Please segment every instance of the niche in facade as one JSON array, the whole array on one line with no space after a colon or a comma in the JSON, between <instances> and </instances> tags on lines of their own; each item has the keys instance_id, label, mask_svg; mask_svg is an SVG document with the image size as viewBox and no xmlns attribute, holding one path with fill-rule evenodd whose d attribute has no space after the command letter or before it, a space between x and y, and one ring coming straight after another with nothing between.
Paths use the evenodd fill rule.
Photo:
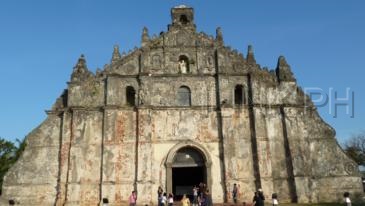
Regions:
<instances>
[{"instance_id":1,"label":"niche in facade","mask_svg":"<svg viewBox=\"0 0 365 206\"><path fill-rule=\"evenodd\" d=\"M189 65L189 60L187 56L183 55L182 54L179 58L179 69L180 73L185 74L185 73L189 73L190 72Z\"/></svg>"},{"instance_id":2,"label":"niche in facade","mask_svg":"<svg viewBox=\"0 0 365 206\"><path fill-rule=\"evenodd\" d=\"M185 16L184 14L180 16L180 23L183 25L187 25L185 24L189 23L189 21L186 15Z\"/></svg>"},{"instance_id":3,"label":"niche in facade","mask_svg":"<svg viewBox=\"0 0 365 206\"><path fill-rule=\"evenodd\" d=\"M131 86L127 86L126 89L126 101L128 106L135 106L135 96L136 92L134 88Z\"/></svg>"},{"instance_id":4,"label":"niche in facade","mask_svg":"<svg viewBox=\"0 0 365 206\"><path fill-rule=\"evenodd\" d=\"M234 104L236 105L240 105L245 104L245 93L243 85L237 85L235 86L234 95Z\"/></svg>"}]
</instances>

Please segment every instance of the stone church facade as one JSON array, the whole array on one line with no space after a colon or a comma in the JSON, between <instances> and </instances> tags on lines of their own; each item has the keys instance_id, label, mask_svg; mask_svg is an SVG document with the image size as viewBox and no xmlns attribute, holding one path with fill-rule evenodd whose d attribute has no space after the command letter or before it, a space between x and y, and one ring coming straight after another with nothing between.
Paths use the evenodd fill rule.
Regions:
<instances>
[{"instance_id":1,"label":"stone church facade","mask_svg":"<svg viewBox=\"0 0 365 206\"><path fill-rule=\"evenodd\" d=\"M270 71L256 63L253 51L249 45L246 57L225 45L221 29L217 28L215 37L196 31L193 9L185 6L178 6L171 9L171 21L166 32L161 32L158 36L150 37L147 28L143 29L141 47L121 56L116 45L109 65L93 74L87 69L85 57L81 56L73 70L68 87L48 112L48 117L26 137L27 146L21 158L9 171L4 180L2 202L12 199L19 205L99 205L106 197L111 205L126 205L132 189L138 192L138 204L156 205L158 187L176 194L191 193L192 186L205 181L212 194L214 202L232 202L231 191L235 182L239 188L239 202L251 202L254 191L261 187L269 200L272 192L278 193L281 202L329 202L338 201L345 190L354 193L362 191L361 179L356 164L344 154L335 139L335 131L322 120L311 101L297 84L292 72L284 57L279 57L276 69Z\"/></svg>"}]
</instances>

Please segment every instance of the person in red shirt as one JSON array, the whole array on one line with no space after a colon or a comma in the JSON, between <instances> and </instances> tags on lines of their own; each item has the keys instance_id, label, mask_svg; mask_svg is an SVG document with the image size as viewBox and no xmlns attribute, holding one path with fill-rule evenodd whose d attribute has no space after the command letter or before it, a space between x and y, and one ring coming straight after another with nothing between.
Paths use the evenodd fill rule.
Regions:
<instances>
[{"instance_id":1,"label":"person in red shirt","mask_svg":"<svg viewBox=\"0 0 365 206\"><path fill-rule=\"evenodd\" d=\"M135 191L132 191L132 193L129 197L129 206L136 206L136 204L137 196Z\"/></svg>"}]
</instances>

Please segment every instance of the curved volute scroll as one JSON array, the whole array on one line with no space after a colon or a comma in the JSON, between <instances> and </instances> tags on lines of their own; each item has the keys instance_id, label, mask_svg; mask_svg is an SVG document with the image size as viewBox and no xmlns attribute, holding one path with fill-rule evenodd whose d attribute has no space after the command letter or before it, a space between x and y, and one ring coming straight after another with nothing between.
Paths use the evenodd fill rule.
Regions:
<instances>
[{"instance_id":1,"label":"curved volute scroll","mask_svg":"<svg viewBox=\"0 0 365 206\"><path fill-rule=\"evenodd\" d=\"M71 76L71 80L72 82L79 81L83 81L91 77L93 77L93 75L88 69L86 63L85 56L82 54L78 60L78 61L73 69L73 72Z\"/></svg>"}]
</instances>

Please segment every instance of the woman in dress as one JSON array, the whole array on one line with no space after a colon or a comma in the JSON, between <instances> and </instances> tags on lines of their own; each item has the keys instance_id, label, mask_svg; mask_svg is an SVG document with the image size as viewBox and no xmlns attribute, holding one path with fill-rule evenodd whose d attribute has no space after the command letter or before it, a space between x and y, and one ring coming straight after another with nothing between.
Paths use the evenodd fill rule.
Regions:
<instances>
[{"instance_id":1,"label":"woman in dress","mask_svg":"<svg viewBox=\"0 0 365 206\"><path fill-rule=\"evenodd\" d=\"M186 194L184 194L181 200L182 206L190 206L190 202L189 198L186 197Z\"/></svg>"}]
</instances>

